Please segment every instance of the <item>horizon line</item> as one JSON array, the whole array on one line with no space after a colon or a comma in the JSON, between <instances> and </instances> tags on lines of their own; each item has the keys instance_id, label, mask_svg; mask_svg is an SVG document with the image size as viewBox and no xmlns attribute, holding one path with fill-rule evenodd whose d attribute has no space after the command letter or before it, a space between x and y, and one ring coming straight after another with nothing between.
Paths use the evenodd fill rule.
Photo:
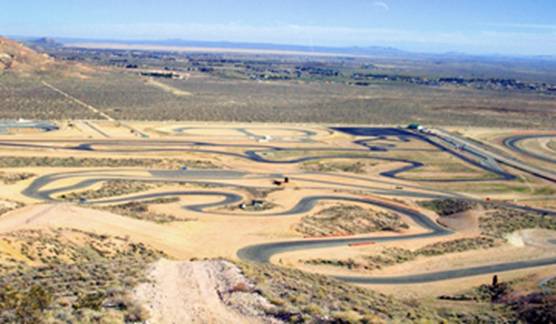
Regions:
<instances>
[{"instance_id":1,"label":"horizon line","mask_svg":"<svg viewBox=\"0 0 556 324\"><path fill-rule=\"evenodd\" d=\"M215 45L220 44L231 45L231 47L222 47L221 49L266 50L257 46L289 47L302 49L299 54L319 53L340 56L348 56L357 57L373 55L375 56L378 54L366 53L331 53L330 50L369 50L376 49L387 50L401 54L411 54L437 56L456 55L472 57L509 58L534 59L556 59L556 54L513 54L496 52L488 53L474 53L463 51L419 51L402 49L396 46L382 45L348 45L344 46L330 45L321 45L299 44L280 42L234 41L232 40L211 40L195 39L174 37L158 38L120 37L114 38L106 37L62 36L45 36L11 35L3 34L8 38L25 41L36 40L44 38L57 40L66 45L63 41L84 42L100 43L105 41L106 45L126 44L147 45L149 43L163 47L185 47L185 45L167 44L159 44L162 42L180 42L203 43L206 45ZM249 46L254 47L244 48L233 47L234 45ZM292 50L284 49L274 49L272 50L287 52ZM214 46L208 46L214 49L218 49L220 47ZM321 50L321 52L315 51L316 49ZM194 46L187 47L198 48Z\"/></svg>"}]
</instances>

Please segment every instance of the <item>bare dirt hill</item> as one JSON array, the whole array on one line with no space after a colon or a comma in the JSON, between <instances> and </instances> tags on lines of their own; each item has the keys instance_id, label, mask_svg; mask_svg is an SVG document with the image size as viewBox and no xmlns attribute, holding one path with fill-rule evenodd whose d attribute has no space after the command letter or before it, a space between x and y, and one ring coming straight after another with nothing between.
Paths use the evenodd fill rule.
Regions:
<instances>
[{"instance_id":1,"label":"bare dirt hill","mask_svg":"<svg viewBox=\"0 0 556 324\"><path fill-rule=\"evenodd\" d=\"M57 61L53 58L44 53L40 53L16 41L0 36L0 73L9 71L18 75L32 75L38 73L53 73L51 72L61 73L65 76L82 76L95 70L82 64L62 62Z\"/></svg>"},{"instance_id":2,"label":"bare dirt hill","mask_svg":"<svg viewBox=\"0 0 556 324\"><path fill-rule=\"evenodd\" d=\"M0 36L0 70L9 70L17 72L28 72L45 71L55 63L54 59L45 54L39 53L15 41Z\"/></svg>"}]
</instances>

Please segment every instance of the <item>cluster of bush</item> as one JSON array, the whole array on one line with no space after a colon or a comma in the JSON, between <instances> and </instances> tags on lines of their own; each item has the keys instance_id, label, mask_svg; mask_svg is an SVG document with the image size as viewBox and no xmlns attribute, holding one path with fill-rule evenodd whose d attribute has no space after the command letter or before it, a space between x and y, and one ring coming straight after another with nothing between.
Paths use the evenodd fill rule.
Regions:
<instances>
[{"instance_id":1,"label":"cluster of bush","mask_svg":"<svg viewBox=\"0 0 556 324\"><path fill-rule=\"evenodd\" d=\"M528 288L526 293L515 288L523 281L530 281L531 278L525 277L505 282L498 282L497 276L495 275L491 284L483 284L468 291L457 295L442 295L438 299L453 301L461 301L465 302L467 307L473 302L480 307L490 306L493 311L505 315L505 322L542 323L554 323L556 320L556 291L531 291ZM499 318L497 322L502 321Z\"/></svg>"},{"instance_id":2,"label":"cluster of bush","mask_svg":"<svg viewBox=\"0 0 556 324\"><path fill-rule=\"evenodd\" d=\"M352 205L336 205L324 209L313 215L303 217L300 223L295 226L296 231L308 236L353 235L381 231L400 231L409 227L397 214L383 212L379 212Z\"/></svg>"},{"instance_id":3,"label":"cluster of bush","mask_svg":"<svg viewBox=\"0 0 556 324\"><path fill-rule=\"evenodd\" d=\"M99 207L99 209L108 211L120 215L142 220L152 221L158 223L183 222L196 220L197 219L175 216L170 214L153 212L149 208L150 205L159 204L165 204L174 203L179 201L178 196L173 198L161 198L145 201L136 201L120 204L102 207Z\"/></svg>"},{"instance_id":4,"label":"cluster of bush","mask_svg":"<svg viewBox=\"0 0 556 324\"><path fill-rule=\"evenodd\" d=\"M136 167L149 168L170 169L175 170L185 166L189 168L200 169L218 169L217 165L210 161L198 160L161 159L133 158L124 158L120 159L110 158L89 158L63 157L17 156L9 155L11 156L0 156L0 167L5 168L32 167L81 167L85 168L90 167Z\"/></svg>"},{"instance_id":5,"label":"cluster of bush","mask_svg":"<svg viewBox=\"0 0 556 324\"><path fill-rule=\"evenodd\" d=\"M7 185L14 184L20 181L23 181L31 178L35 176L35 174L26 172L16 173L14 173L0 172L0 182Z\"/></svg>"},{"instance_id":6,"label":"cluster of bush","mask_svg":"<svg viewBox=\"0 0 556 324\"><path fill-rule=\"evenodd\" d=\"M139 283L146 280L145 273L147 265L164 255L163 253L127 239L79 231L74 229L57 229L52 231L30 230L20 231L2 236L3 243L8 244L12 248L5 251L15 251L26 257L13 266L0 268L0 322L36 323L51 322L105 322L144 321L148 313L131 299L128 292ZM16 262L13 257L3 252L0 256L3 266L7 261Z\"/></svg>"},{"instance_id":7,"label":"cluster of bush","mask_svg":"<svg viewBox=\"0 0 556 324\"><path fill-rule=\"evenodd\" d=\"M313 259L305 260L305 264L318 265L327 265L362 270L373 270L413 260L420 256L434 256L480 249L487 249L499 246L504 242L507 235L518 230L534 228L556 230L556 219L533 211L526 211L493 202L484 203L459 199L444 199L423 202L421 205L430 209L442 216L447 216L463 212L480 206L484 211L479 219L481 233L478 237L461 238L433 243L414 250L398 248L385 248L379 253L364 257L362 260L347 259L343 260L335 259ZM324 218L320 221L327 221L323 228L328 228L334 224L334 219L344 217L344 214L339 214L340 208L336 217ZM310 227L303 223L299 228L307 232ZM314 222L313 218L307 218L303 220L306 224L310 220ZM351 219L348 212L345 217ZM353 223L359 225L359 222ZM315 233L314 229L311 233Z\"/></svg>"},{"instance_id":8,"label":"cluster of bush","mask_svg":"<svg viewBox=\"0 0 556 324\"><path fill-rule=\"evenodd\" d=\"M73 192L60 195L60 199L70 201L77 201L85 199L90 200L106 198L119 196L146 191L154 188L159 184L141 182L137 181L116 179L114 180L109 180L103 183L101 187L96 190L88 190L80 192Z\"/></svg>"},{"instance_id":9,"label":"cluster of bush","mask_svg":"<svg viewBox=\"0 0 556 324\"><path fill-rule=\"evenodd\" d=\"M343 283L328 276L313 274L297 270L284 268L268 264L239 263L239 266L247 278L255 284L257 289L274 307L266 310L267 314L286 322L305 323L370 323L393 322L442 322L441 318L432 310L416 302L406 302L366 289Z\"/></svg>"}]
</instances>

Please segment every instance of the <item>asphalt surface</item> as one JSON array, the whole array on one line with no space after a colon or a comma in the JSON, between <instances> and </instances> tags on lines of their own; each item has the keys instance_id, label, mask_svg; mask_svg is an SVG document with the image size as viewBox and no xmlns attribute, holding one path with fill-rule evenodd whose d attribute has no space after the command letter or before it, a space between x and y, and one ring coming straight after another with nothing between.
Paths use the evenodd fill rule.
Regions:
<instances>
[{"instance_id":1,"label":"asphalt surface","mask_svg":"<svg viewBox=\"0 0 556 324\"><path fill-rule=\"evenodd\" d=\"M366 204L379 207L408 217L423 228L429 231L427 233L402 236L368 236L353 238L302 240L280 242L261 244L246 247L238 251L237 255L242 259L251 261L262 262L270 262L270 258L274 255L281 253L300 250L327 248L365 242L387 242L418 239L448 235L452 233L452 231L441 226L425 215L414 210L380 200L376 200L359 198L338 196L316 196L302 198L295 207L286 212L275 214L278 216L294 215L310 211L319 201L327 200L330 201L346 201Z\"/></svg>"},{"instance_id":2,"label":"asphalt surface","mask_svg":"<svg viewBox=\"0 0 556 324\"><path fill-rule=\"evenodd\" d=\"M463 161L493 174L493 179L444 179L445 182L508 180L515 179L513 175L487 163L482 163L481 159L491 158L481 151L477 151L474 159L447 145L431 140L424 135L390 128L352 128L336 130L371 137L354 143L363 149L322 148L310 149L287 149L266 145L225 145L186 141L98 141L85 143L64 141L54 144L48 144L26 141L1 141L0 146L23 148L54 148L62 150L108 152L198 152L237 157L260 163L287 164L299 163L315 160L344 158L380 160L405 163L406 166L381 173L384 178L405 179L399 174L425 166L417 161L379 157L360 156L364 152L394 149L396 141L424 141L441 151L449 153ZM332 239L297 240L262 244L246 247L238 251L238 255L241 259L259 262L268 262L273 255L290 251L325 248L365 242L380 242L410 240L451 235L451 231L439 225L426 216L414 210L381 200L353 197L346 195L324 195L301 198L296 205L287 211L278 213L265 213L259 217L285 217L309 212L321 201L345 201L373 205L409 217L427 231L421 234L390 236L377 236L351 237ZM140 181L171 181L176 182L209 184L214 186L243 188L247 187L220 182L221 179L236 179L240 180L252 175L240 172L218 170L164 171L150 171L144 176L128 176L120 174L126 171L119 169L120 175L101 169L47 175L36 179L22 193L28 196L40 200L52 201L57 193L81 189L102 181L114 179L124 179ZM343 280L356 283L378 283L385 284L418 283L449 279L556 264L556 258L548 259L516 262L399 277L338 277ZM244 197L233 193L212 190L210 191L178 191L138 195L122 198L114 198L96 201L87 201L86 204L96 204L119 203L173 196L214 196L223 197L219 201L207 204L185 205L186 209L198 212L209 213L211 209L241 202ZM307 151L316 152L315 156L283 160L265 159L264 154L273 151ZM391 191L382 189L381 195L428 195L431 199L451 196L449 192L438 191L427 194L409 189ZM62 188L44 189L49 183L72 177L87 177L80 182ZM213 149L217 147L236 147L247 149L242 153L234 153ZM319 151L332 151L344 152L346 154L318 155ZM372 142L377 139L391 141L386 145L377 145ZM258 175L258 177L271 179L281 174ZM440 181L437 179L410 179L414 181ZM513 207L528 210L536 210L530 207ZM551 210L545 214L556 215ZM329 184L346 185L332 182Z\"/></svg>"},{"instance_id":3,"label":"asphalt surface","mask_svg":"<svg viewBox=\"0 0 556 324\"><path fill-rule=\"evenodd\" d=\"M354 143L362 147L362 149L324 147L320 148L284 148L268 145L258 145L216 144L205 142L183 141L162 141L158 140L148 141L95 141L83 143L79 142L71 146L64 146L28 141L1 141L0 146L16 148L32 148L53 149L112 153L165 152L186 152L222 155L244 159L254 162L274 164L293 164L330 159L363 159L379 161L396 162L405 164L405 166L380 173L382 177L419 182L485 182L499 180L514 180L515 176L505 171L469 157L448 146L431 140L422 134L406 132L399 134L403 131L395 128L368 128L370 134L375 134L377 138L384 138L395 134L402 141L406 142L414 140L426 142L442 152L448 153L466 163L490 173L492 177L465 178L449 179L423 178L415 179L401 176L401 174L424 167L423 163L414 160L364 155L378 151L387 151L396 147L369 146L368 141L372 139L354 141ZM280 160L265 158L264 155L273 152L313 152L317 155L304 157ZM245 148L243 154L230 152L214 149L216 147L224 147ZM327 151L342 152L328 155L318 155L319 151ZM357 134L357 131L350 131L349 134ZM384 135L379 135L381 130L384 131ZM361 133L363 128L357 128Z\"/></svg>"},{"instance_id":4,"label":"asphalt surface","mask_svg":"<svg viewBox=\"0 0 556 324\"><path fill-rule=\"evenodd\" d=\"M508 148L523 155L531 157L547 162L556 164L556 155L552 156L547 155L531 151L523 148L518 145L520 142L531 139L548 138L552 138L556 139L556 134L534 134L530 135L520 135L509 137L503 140L503 144Z\"/></svg>"},{"instance_id":5,"label":"asphalt surface","mask_svg":"<svg viewBox=\"0 0 556 324\"><path fill-rule=\"evenodd\" d=\"M8 134L10 129L37 129L45 132L58 130L58 126L50 122L46 121L37 121L15 120L0 120L0 134Z\"/></svg>"},{"instance_id":6,"label":"asphalt surface","mask_svg":"<svg viewBox=\"0 0 556 324\"><path fill-rule=\"evenodd\" d=\"M317 133L313 131L294 128L243 128L245 127L237 128L224 128L212 127L209 129L214 129L233 130L245 136L254 140L260 141L269 140L276 140L283 141L304 143L305 142L310 142L313 137L317 135ZM282 136L272 136L262 135L256 132L260 130L268 131L274 129L296 132L302 135ZM188 131L200 129L197 127L179 127L172 130L174 133L178 133L186 135L192 135Z\"/></svg>"},{"instance_id":7,"label":"asphalt surface","mask_svg":"<svg viewBox=\"0 0 556 324\"><path fill-rule=\"evenodd\" d=\"M261 217L283 217L301 214L311 211L320 201L342 201L363 203L379 207L408 217L429 232L420 234L400 236L368 236L353 238L302 240L269 243L246 247L238 251L238 256L244 260L260 262L268 262L273 255L291 251L312 249L327 248L365 242L386 242L412 240L450 235L452 232L436 223L426 216L414 210L380 200L366 199L354 197L332 195L334 196L320 196L304 197L293 207L289 211L259 215ZM45 176L37 179L25 190L25 194L36 199L53 200L52 196L58 193L86 188L98 182L114 179L126 179L142 181L162 181L193 182L203 174L207 174L207 170L195 175L193 170L186 173L194 173L189 177L185 176L178 179L165 172L151 172L151 177L140 177L110 176L108 171L104 174L99 170L85 174L90 178L73 185L55 189L40 190L52 182L73 177L80 177L85 176L82 172L64 173ZM416 283L457 278L466 276L534 267L550 264L556 264L556 260L551 259L522 262L513 262L491 266L463 269L427 274L388 278L384 277L342 277L338 279L355 283L378 283L385 284ZM182 206L185 209L201 213L212 213L210 209L240 203L243 199L242 195L220 191L171 191L162 193L140 194L126 197L104 199L96 201L87 201L85 205L126 203L132 201L141 201L164 197L212 196L223 198L215 202ZM245 174L223 171L215 171L214 178L219 178L218 174L228 178L243 178ZM219 210L216 214L226 214ZM222 186L231 186L222 182Z\"/></svg>"},{"instance_id":8,"label":"asphalt surface","mask_svg":"<svg viewBox=\"0 0 556 324\"><path fill-rule=\"evenodd\" d=\"M470 152L474 152L485 157L485 159L506 165L518 170L551 182L556 183L556 173L550 171L544 170L500 153L498 153L488 149L488 145L482 143L482 147L466 139L441 130L436 130L439 134L438 137L457 145L464 146L465 151Z\"/></svg>"},{"instance_id":9,"label":"asphalt surface","mask_svg":"<svg viewBox=\"0 0 556 324\"><path fill-rule=\"evenodd\" d=\"M547 266L556 264L556 257L552 258L548 258L526 261L521 261L466 268L445 271L394 277L369 277L347 276L336 276L337 279L359 284L413 284L455 279L479 275L494 273L538 267Z\"/></svg>"}]
</instances>

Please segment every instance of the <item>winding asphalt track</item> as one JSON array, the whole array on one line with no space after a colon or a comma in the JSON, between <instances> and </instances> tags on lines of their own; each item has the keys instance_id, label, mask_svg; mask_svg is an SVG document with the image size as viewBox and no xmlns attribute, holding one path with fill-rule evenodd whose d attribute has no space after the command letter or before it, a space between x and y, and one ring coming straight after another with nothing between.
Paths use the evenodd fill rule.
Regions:
<instances>
[{"instance_id":1,"label":"winding asphalt track","mask_svg":"<svg viewBox=\"0 0 556 324\"><path fill-rule=\"evenodd\" d=\"M368 236L352 238L330 239L302 240L280 242L255 245L246 247L238 251L238 256L242 259L260 262L270 262L270 258L276 254L292 251L333 247L365 242L382 242L408 240L418 239L441 236L452 234L451 230L445 228L434 222L427 216L416 211L402 206L380 200L339 196L314 196L301 199L295 207L288 211L274 215L281 216L293 215L309 211L320 201L327 200L345 201L373 205L408 217L420 226L429 231L423 234L419 234L400 236Z\"/></svg>"},{"instance_id":2,"label":"winding asphalt track","mask_svg":"<svg viewBox=\"0 0 556 324\"><path fill-rule=\"evenodd\" d=\"M430 178L413 179L401 176L401 174L424 167L423 163L414 160L365 155L377 150L378 146L369 146L368 139L353 141L364 149L340 148L289 148L285 149L280 147L265 145L216 144L204 142L177 141L101 141L82 143L70 146L49 145L15 141L0 141L0 146L20 148L31 148L54 149L76 151L89 151L110 153L183 152L200 153L222 155L244 159L254 162L273 164L292 164L329 159L363 159L403 163L405 166L384 172L379 175L388 178L420 182L483 182L501 180L514 180L515 176L505 171L483 163L479 160L473 159L449 147L433 141L423 135L393 128L336 128L336 130L352 134L359 134L356 130L368 129L368 135L374 138L389 136L396 136L402 141L416 140L426 142L442 152L446 152L468 164L492 174L492 177L446 179ZM266 158L262 155L274 152L312 152L317 153L322 151L346 152L340 154L320 155L282 160L275 160ZM215 147L238 148L246 148L242 154L213 149L208 149ZM380 147L380 151L387 151L393 147ZM116 148L110 150L111 146Z\"/></svg>"},{"instance_id":3,"label":"winding asphalt track","mask_svg":"<svg viewBox=\"0 0 556 324\"><path fill-rule=\"evenodd\" d=\"M503 153L502 154L495 149L493 150L491 146L485 143L481 143L473 142L460 136L452 134L442 130L435 130L439 133L438 137L449 143L465 146L465 151L485 156L489 165L493 163L505 165L513 169L521 171L538 178L554 183L556 183L556 173L536 167L536 166L527 164L526 162L510 157Z\"/></svg>"},{"instance_id":4,"label":"winding asphalt track","mask_svg":"<svg viewBox=\"0 0 556 324\"><path fill-rule=\"evenodd\" d=\"M526 261L520 261L509 263L505 263L474 267L437 272L428 273L395 277L373 277L351 276L336 276L337 279L353 283L362 284L408 284L425 283L443 280L447 280L456 279L479 275L531 268L537 267L548 266L556 264L556 257L554 258L549 258Z\"/></svg>"},{"instance_id":5,"label":"winding asphalt track","mask_svg":"<svg viewBox=\"0 0 556 324\"><path fill-rule=\"evenodd\" d=\"M532 157L543 161L556 164L556 157L546 155L528 150L521 147L517 144L520 142L531 139L548 138L556 138L556 134L531 134L529 135L518 135L506 138L503 141L504 146L514 151L522 154L526 156Z\"/></svg>"},{"instance_id":6,"label":"winding asphalt track","mask_svg":"<svg viewBox=\"0 0 556 324\"><path fill-rule=\"evenodd\" d=\"M257 215L261 217L285 217L310 212L320 201L343 201L367 204L379 207L408 217L428 232L401 236L368 236L333 239L300 240L281 242L277 242L248 246L238 251L238 255L241 259L259 262L269 262L272 256L281 253L299 250L326 248L366 242L387 242L428 238L450 235L451 231L441 226L419 212L396 204L374 199L344 196L331 195L305 197L289 210L285 212ZM556 258L516 262L415 275L396 277L369 277L349 276L337 277L342 280L353 283L386 284L421 283L505 271L556 264ZM126 197L113 198L87 202L87 204L112 204L146 200L163 197L184 196L204 196L223 197L219 201L209 203L183 206L184 209L201 213L212 213L209 209L240 203L244 198L236 193L213 191L172 191L163 193L142 194ZM53 200L52 195L70 190L82 189L101 181L125 178L121 176L115 177L97 170L89 172L85 175L93 178L84 180L76 184L57 189L41 190L46 186L55 181L83 175L79 172L65 173L49 175L37 179L23 192L28 196L38 199ZM142 181L169 181L169 177L164 176L164 172L160 171L149 177L131 177L127 179ZM242 178L246 174L238 173L225 174L229 171L215 171L215 178L226 177L233 177ZM196 182L188 179L177 180L173 181ZM222 182L221 186L231 186ZM226 214L218 210L217 214ZM199 178L193 175L193 179ZM206 170L201 173L207 174Z\"/></svg>"},{"instance_id":7,"label":"winding asphalt track","mask_svg":"<svg viewBox=\"0 0 556 324\"><path fill-rule=\"evenodd\" d=\"M321 201L346 201L367 204L383 208L409 217L428 232L419 234L396 236L369 236L332 239L298 240L255 245L246 247L238 251L238 255L241 259L260 262L268 262L273 255L289 251L326 248L364 242L380 242L409 240L450 235L451 231L439 225L426 216L414 210L380 200L333 195L304 197L290 210L278 213L259 215L263 217L282 217L296 215L310 211ZM148 146L168 146L159 148L145 147L143 142L129 142L125 141L82 143L78 145L65 147L54 146L59 149L108 152L112 150L98 149L95 146L125 146L129 149L115 148L113 152L140 152L181 151L220 154L242 158L256 162L280 164L289 164L315 160L338 158L365 158L407 163L407 166L382 173L383 177L403 179L398 174L424 166L421 162L408 160L361 156L359 152L367 152L372 149L368 140L357 144L367 148L362 150L350 149L332 149L336 151L346 151L347 154L314 156L282 161L266 159L260 155L261 151L248 150L241 154L215 150L190 148L199 146L212 147L223 146L244 147L240 145L217 145L209 143L189 142L166 142L162 141L148 142ZM399 277L368 277L346 276L338 279L356 283L378 283L385 284L416 283L458 278L483 274L556 264L556 258L515 262L478 267ZM87 187L97 182L122 177L102 173L102 170L86 172L80 172L50 175L36 179L23 193L30 197L51 201L56 192L74 190ZM139 195L128 197L89 202L89 204L104 203L116 203L172 196L216 196L224 198L216 202L183 206L189 210L206 213L208 209L240 202L243 198L239 195L227 192L203 191L176 191L172 192ZM389 130L386 135L376 135L385 137L398 136L400 141L422 140L441 150L449 153L468 163L497 175L499 179L507 180L515 178L512 174L482 164L458 152L430 140L425 137L408 132L392 135ZM201 179L178 179L155 174L151 172L150 176L126 178L141 181L168 181L218 184L217 180L205 182ZM64 188L45 190L41 189L52 182L74 176L90 178ZM13 142L1 142L0 146L44 148L53 146ZM273 151L285 151L281 147L261 146L245 146L252 149L256 147L264 152ZM331 151L330 147L317 149L297 149L306 151ZM450 181L478 181L470 179L446 179ZM244 174L230 175L241 179ZM223 186L235 187L226 183L219 183ZM269 178L276 175L267 175ZM214 178L219 178L217 173ZM392 146L384 148L388 150ZM359 154L348 154L354 152Z\"/></svg>"}]
</instances>

